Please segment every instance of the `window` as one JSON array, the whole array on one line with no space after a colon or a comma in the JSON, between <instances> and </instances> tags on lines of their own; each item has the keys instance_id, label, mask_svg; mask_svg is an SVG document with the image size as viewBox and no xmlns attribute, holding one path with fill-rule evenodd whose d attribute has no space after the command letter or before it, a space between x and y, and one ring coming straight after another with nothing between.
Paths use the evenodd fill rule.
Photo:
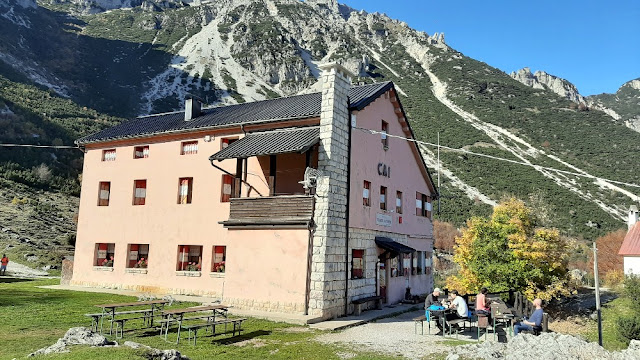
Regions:
<instances>
[{"instance_id":1,"label":"window","mask_svg":"<svg viewBox=\"0 0 640 360\"><path fill-rule=\"evenodd\" d=\"M425 253L422 251L418 251L416 254L416 263L414 266L416 269L416 274L419 275L424 273L424 259Z\"/></svg>"},{"instance_id":2,"label":"window","mask_svg":"<svg viewBox=\"0 0 640 360\"><path fill-rule=\"evenodd\" d=\"M149 259L148 258L149 248L149 244L129 244L127 268L147 268Z\"/></svg>"},{"instance_id":3,"label":"window","mask_svg":"<svg viewBox=\"0 0 640 360\"><path fill-rule=\"evenodd\" d=\"M234 177L231 175L227 174L223 174L222 177L222 185L221 198L221 202L230 202L231 196L232 198L234 183Z\"/></svg>"},{"instance_id":4,"label":"window","mask_svg":"<svg viewBox=\"0 0 640 360\"><path fill-rule=\"evenodd\" d=\"M213 249L212 272L225 273L226 261L226 246L214 246Z\"/></svg>"},{"instance_id":5,"label":"window","mask_svg":"<svg viewBox=\"0 0 640 360\"><path fill-rule=\"evenodd\" d=\"M396 200L396 213L401 214L402 214L402 193L401 191L397 191Z\"/></svg>"},{"instance_id":6,"label":"window","mask_svg":"<svg viewBox=\"0 0 640 360\"><path fill-rule=\"evenodd\" d=\"M417 192L416 195L416 216L429 217L430 219L432 210L431 197Z\"/></svg>"},{"instance_id":7,"label":"window","mask_svg":"<svg viewBox=\"0 0 640 360\"><path fill-rule=\"evenodd\" d=\"M182 142L181 151L181 155L184 155L197 154L198 150L198 142L196 141L190 141L188 142Z\"/></svg>"},{"instance_id":8,"label":"window","mask_svg":"<svg viewBox=\"0 0 640 360\"><path fill-rule=\"evenodd\" d=\"M368 181L364 181L363 192L363 205L366 206L370 206L370 195L371 183Z\"/></svg>"},{"instance_id":9,"label":"window","mask_svg":"<svg viewBox=\"0 0 640 360\"><path fill-rule=\"evenodd\" d=\"M388 135L387 137L388 131L388 123L384 121L382 121L381 126L382 135L381 136L381 140L383 147L385 150L388 149Z\"/></svg>"},{"instance_id":10,"label":"window","mask_svg":"<svg viewBox=\"0 0 640 360\"><path fill-rule=\"evenodd\" d=\"M103 150L102 155L102 161L115 161L116 159L116 150L114 149L106 149L108 150Z\"/></svg>"},{"instance_id":11,"label":"window","mask_svg":"<svg viewBox=\"0 0 640 360\"><path fill-rule=\"evenodd\" d=\"M432 252L425 252L425 260L424 265L425 263L425 269L424 274L429 275L432 273Z\"/></svg>"},{"instance_id":12,"label":"window","mask_svg":"<svg viewBox=\"0 0 640 360\"><path fill-rule=\"evenodd\" d=\"M177 271L201 271L202 263L202 246L190 245L178 245L178 254Z\"/></svg>"},{"instance_id":13,"label":"window","mask_svg":"<svg viewBox=\"0 0 640 360\"><path fill-rule=\"evenodd\" d=\"M95 266L113 267L115 250L115 243L97 243L95 249L96 253L94 265Z\"/></svg>"},{"instance_id":14,"label":"window","mask_svg":"<svg viewBox=\"0 0 640 360\"><path fill-rule=\"evenodd\" d=\"M401 255L402 259L402 269L401 274L405 275L403 276L407 276L410 274L411 270L411 254L403 254Z\"/></svg>"},{"instance_id":15,"label":"window","mask_svg":"<svg viewBox=\"0 0 640 360\"><path fill-rule=\"evenodd\" d=\"M352 270L351 268L352 279L359 279L364 278L364 250L360 249L353 249L352 252Z\"/></svg>"},{"instance_id":16,"label":"window","mask_svg":"<svg viewBox=\"0 0 640 360\"><path fill-rule=\"evenodd\" d=\"M135 180L134 183L134 192L133 205L145 205L146 195L147 181L145 180Z\"/></svg>"},{"instance_id":17,"label":"window","mask_svg":"<svg viewBox=\"0 0 640 360\"><path fill-rule=\"evenodd\" d=\"M240 139L236 138L223 138L221 141L221 149L223 149L227 147L233 143L234 142Z\"/></svg>"},{"instance_id":18,"label":"window","mask_svg":"<svg viewBox=\"0 0 640 360\"><path fill-rule=\"evenodd\" d=\"M193 177L188 178L180 178L179 181L178 204L190 204L192 201Z\"/></svg>"},{"instance_id":19,"label":"window","mask_svg":"<svg viewBox=\"0 0 640 360\"><path fill-rule=\"evenodd\" d=\"M399 271L398 267L399 263L398 258L399 260L399 256L397 256L390 259L390 273L391 277L395 277L399 276Z\"/></svg>"},{"instance_id":20,"label":"window","mask_svg":"<svg viewBox=\"0 0 640 360\"><path fill-rule=\"evenodd\" d=\"M107 206L109 205L110 195L110 182L101 182L100 181L99 186L98 206Z\"/></svg>"},{"instance_id":21,"label":"window","mask_svg":"<svg viewBox=\"0 0 640 360\"><path fill-rule=\"evenodd\" d=\"M148 158L149 156L149 146L139 146L134 148L134 159Z\"/></svg>"},{"instance_id":22,"label":"window","mask_svg":"<svg viewBox=\"0 0 640 360\"><path fill-rule=\"evenodd\" d=\"M383 210L387 210L387 188L383 186L381 186L380 189L380 209Z\"/></svg>"},{"instance_id":23,"label":"window","mask_svg":"<svg viewBox=\"0 0 640 360\"><path fill-rule=\"evenodd\" d=\"M418 252L414 252L412 253L411 254L411 273L412 275L416 275L418 272Z\"/></svg>"}]
</instances>

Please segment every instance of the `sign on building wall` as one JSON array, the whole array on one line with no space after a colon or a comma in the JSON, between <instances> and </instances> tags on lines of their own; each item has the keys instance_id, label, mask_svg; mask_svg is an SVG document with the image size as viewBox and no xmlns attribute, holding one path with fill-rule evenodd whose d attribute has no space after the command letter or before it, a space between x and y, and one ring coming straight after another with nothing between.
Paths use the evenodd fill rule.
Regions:
<instances>
[{"instance_id":1,"label":"sign on building wall","mask_svg":"<svg viewBox=\"0 0 640 360\"><path fill-rule=\"evenodd\" d=\"M392 226L392 219L391 215L390 215L378 213L376 215L376 224L381 226L390 227Z\"/></svg>"}]
</instances>

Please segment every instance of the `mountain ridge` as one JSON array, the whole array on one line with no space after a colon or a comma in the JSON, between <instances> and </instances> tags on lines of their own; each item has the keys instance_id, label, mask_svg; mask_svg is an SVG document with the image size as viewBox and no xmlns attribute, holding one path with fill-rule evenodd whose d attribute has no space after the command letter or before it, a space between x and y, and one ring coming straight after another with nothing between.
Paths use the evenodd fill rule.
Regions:
<instances>
[{"instance_id":1,"label":"mountain ridge","mask_svg":"<svg viewBox=\"0 0 640 360\"><path fill-rule=\"evenodd\" d=\"M405 23L382 14L357 11L332 0L230 0L222 2L200 2L195 6L146 6L142 3L134 8L85 13L72 1L40 1L38 7L12 10L35 26L25 27L2 16L0 24L0 60L13 63L13 69L50 90L96 113L96 118L123 117L181 109L185 94L195 94L211 105L239 103L307 92L317 84L318 63L338 60L359 76L353 82L394 81L418 139L433 144L439 134L443 145L529 164L523 166L446 150L441 150L442 194L439 218L461 225L472 215L488 215L491 207L504 196L517 196L552 214L542 224L560 228L565 235L590 239L623 226L627 206L638 202L637 188L545 170L542 166L638 184L640 135L590 104L586 110L552 90L546 83L565 85L559 77L539 72L541 88L526 86L504 72L462 54L445 43L444 34L428 34L412 29ZM426 163L436 168L435 147L422 145ZM76 126L75 135L86 135L90 129ZM609 132L611 139L602 139L601 131ZM608 99L603 100L602 108L609 108ZM5 102L10 112L16 106ZM639 107L630 104L630 114Z\"/></svg>"}]
</instances>

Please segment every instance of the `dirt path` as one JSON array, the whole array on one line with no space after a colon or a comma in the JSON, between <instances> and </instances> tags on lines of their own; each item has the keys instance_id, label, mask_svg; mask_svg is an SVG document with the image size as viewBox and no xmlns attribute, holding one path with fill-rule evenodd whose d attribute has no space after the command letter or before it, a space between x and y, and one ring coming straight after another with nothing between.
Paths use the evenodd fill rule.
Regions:
<instances>
[{"instance_id":1,"label":"dirt path","mask_svg":"<svg viewBox=\"0 0 640 360\"><path fill-rule=\"evenodd\" d=\"M425 322L425 335L419 335L420 330L418 327L418 334L415 334L413 318L424 314L423 310L407 313L391 318L383 319L376 322L354 327L338 332L323 334L315 339L321 342L346 345L361 350L402 356L408 359L421 359L431 354L437 354L448 353L451 348L446 342L450 343L452 339L443 340L442 336L427 335L427 326ZM460 334L459 340L471 340L471 337ZM438 330L432 328L432 335ZM350 354L344 354L346 358Z\"/></svg>"},{"instance_id":2,"label":"dirt path","mask_svg":"<svg viewBox=\"0 0 640 360\"><path fill-rule=\"evenodd\" d=\"M45 271L41 270L33 269L29 267L13 261L10 261L7 268L6 276L13 277L37 277L46 276L49 274Z\"/></svg>"}]
</instances>

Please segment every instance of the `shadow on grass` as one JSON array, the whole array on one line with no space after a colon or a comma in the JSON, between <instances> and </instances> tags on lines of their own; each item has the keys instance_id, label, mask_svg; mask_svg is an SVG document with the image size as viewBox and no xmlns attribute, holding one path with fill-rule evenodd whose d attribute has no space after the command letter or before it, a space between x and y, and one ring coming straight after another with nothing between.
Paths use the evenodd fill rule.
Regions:
<instances>
[{"instance_id":1,"label":"shadow on grass","mask_svg":"<svg viewBox=\"0 0 640 360\"><path fill-rule=\"evenodd\" d=\"M0 277L0 283L7 283L24 282L28 282L33 281L33 279L23 278L5 277Z\"/></svg>"},{"instance_id":2,"label":"shadow on grass","mask_svg":"<svg viewBox=\"0 0 640 360\"><path fill-rule=\"evenodd\" d=\"M211 344L224 345L229 345L262 336L271 335L272 331L259 330L258 331L254 331L242 334L234 337L228 338L224 338L211 341ZM233 331L228 331L226 332L216 333L216 337L218 335L231 334Z\"/></svg>"}]
</instances>

